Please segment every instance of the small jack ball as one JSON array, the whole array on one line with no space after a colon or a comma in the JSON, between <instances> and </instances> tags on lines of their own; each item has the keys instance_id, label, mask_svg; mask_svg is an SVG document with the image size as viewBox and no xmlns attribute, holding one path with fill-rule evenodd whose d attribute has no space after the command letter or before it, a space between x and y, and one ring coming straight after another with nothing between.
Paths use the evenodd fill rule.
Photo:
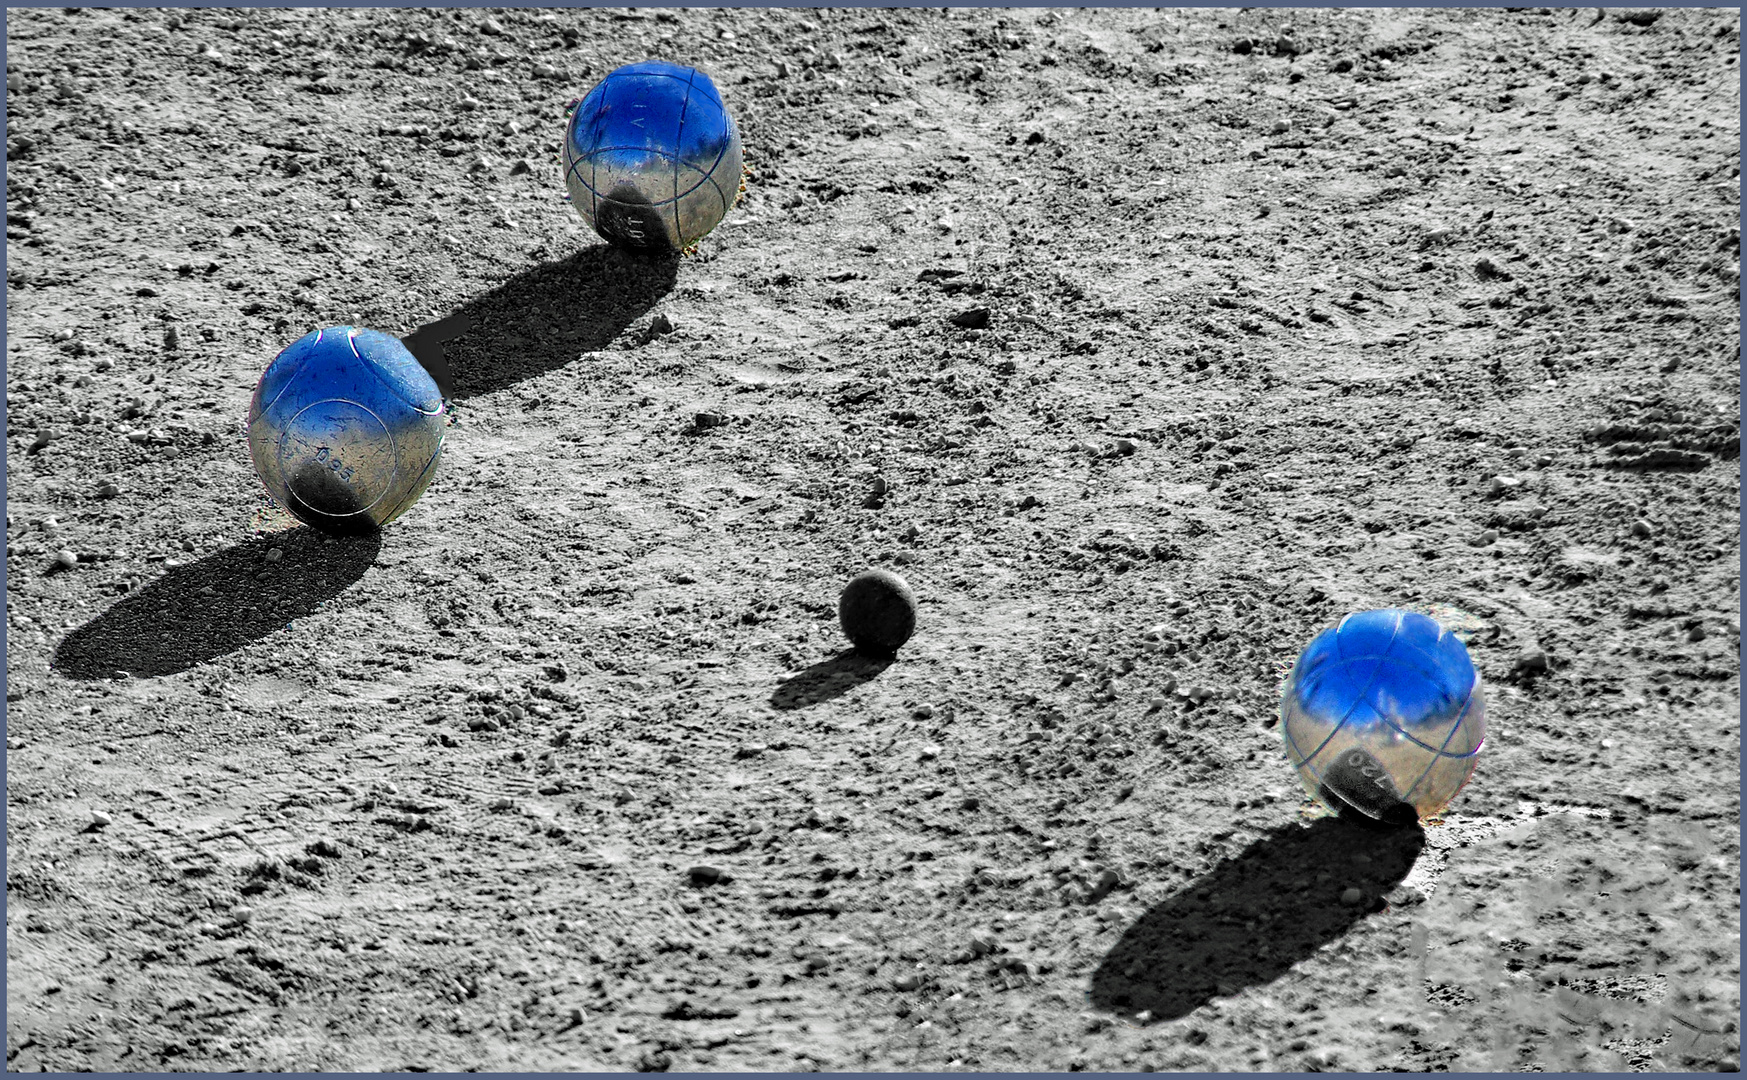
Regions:
<instances>
[{"instance_id":1,"label":"small jack ball","mask_svg":"<svg viewBox=\"0 0 1747 1080\"><path fill-rule=\"evenodd\" d=\"M858 575L847 584L840 597L839 614L843 631L857 649L866 654L891 657L913 634L916 623L916 598L903 577L885 570L873 569Z\"/></svg>"}]
</instances>

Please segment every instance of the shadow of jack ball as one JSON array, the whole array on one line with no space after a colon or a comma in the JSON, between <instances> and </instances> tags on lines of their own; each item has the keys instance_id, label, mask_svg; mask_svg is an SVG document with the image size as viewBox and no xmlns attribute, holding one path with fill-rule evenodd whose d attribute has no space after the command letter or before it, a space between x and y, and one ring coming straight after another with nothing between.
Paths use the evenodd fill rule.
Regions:
<instances>
[{"instance_id":1,"label":"shadow of jack ball","mask_svg":"<svg viewBox=\"0 0 1747 1080\"><path fill-rule=\"evenodd\" d=\"M269 496L304 524L334 534L369 534L399 517L423 494L435 471L446 433L445 405L435 382L397 337L377 331L343 326L315 331L292 343L269 364L258 383L248 413L247 438L255 470Z\"/></svg>"},{"instance_id":2,"label":"shadow of jack ball","mask_svg":"<svg viewBox=\"0 0 1747 1080\"><path fill-rule=\"evenodd\" d=\"M743 151L738 130L715 83L699 69L657 61L625 65L609 73L572 108L562 155L570 202L603 239L618 246L660 253L684 251L715 228L739 199L743 175Z\"/></svg>"},{"instance_id":3,"label":"shadow of jack ball","mask_svg":"<svg viewBox=\"0 0 1747 1080\"><path fill-rule=\"evenodd\" d=\"M1442 813L1472 776L1485 739L1486 713L1482 682L1462 641L1428 616L1395 608L1351 613L1335 627L1319 633L1301 653L1286 681L1281 702L1281 725L1287 755L1309 794L1331 810L1393 824L1407 824Z\"/></svg>"},{"instance_id":4,"label":"shadow of jack ball","mask_svg":"<svg viewBox=\"0 0 1747 1080\"><path fill-rule=\"evenodd\" d=\"M874 569L859 574L848 583L840 596L839 617L843 631L858 651L875 657L890 657L913 636L916 624L917 605L914 593L902 576L882 569Z\"/></svg>"}]
</instances>

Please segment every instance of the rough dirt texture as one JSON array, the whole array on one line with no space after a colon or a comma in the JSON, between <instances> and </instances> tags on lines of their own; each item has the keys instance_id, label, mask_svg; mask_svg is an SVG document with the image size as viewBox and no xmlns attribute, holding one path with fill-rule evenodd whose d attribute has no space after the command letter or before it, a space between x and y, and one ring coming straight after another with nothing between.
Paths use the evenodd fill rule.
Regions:
<instances>
[{"instance_id":1,"label":"rough dirt texture","mask_svg":"<svg viewBox=\"0 0 1747 1080\"><path fill-rule=\"evenodd\" d=\"M1739 13L1731 10L68 11L8 11L8 1062L10 1069L1735 1069L1739 1051ZM1274 719L1280 678L1305 642L1352 609L1425 609L1464 635L1489 686L1491 740L1475 779L1442 820L1387 833L1318 815L1285 764ZM474 326L451 344L454 418L441 471L423 500L378 539L326 540L266 505L239 434L252 385L273 354L310 328L351 323L401 333L462 313ZM652 262L602 247L560 197L562 107L623 61L692 61L714 74L742 125L751 175L746 200L691 259ZM890 664L843 654L837 591L870 565L901 571L920 598L918 631Z\"/></svg>"}]
</instances>

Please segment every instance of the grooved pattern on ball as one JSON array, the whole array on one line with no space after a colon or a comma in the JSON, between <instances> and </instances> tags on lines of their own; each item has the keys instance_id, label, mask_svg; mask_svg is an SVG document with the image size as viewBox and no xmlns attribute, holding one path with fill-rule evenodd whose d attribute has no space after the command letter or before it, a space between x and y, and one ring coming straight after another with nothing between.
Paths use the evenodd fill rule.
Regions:
<instances>
[{"instance_id":1,"label":"grooved pattern on ball","mask_svg":"<svg viewBox=\"0 0 1747 1080\"><path fill-rule=\"evenodd\" d=\"M1327 803L1329 794L1374 817L1383 817L1394 804L1407 803L1423 818L1443 810L1472 774L1484 739L1484 699L1480 680L1462 643L1426 615L1389 609L1358 613L1317 636L1300 656L1287 681L1281 705L1283 735L1289 759L1312 794Z\"/></svg>"},{"instance_id":2,"label":"grooved pattern on ball","mask_svg":"<svg viewBox=\"0 0 1747 1080\"><path fill-rule=\"evenodd\" d=\"M605 239L625 246L682 249L711 231L731 209L740 184L743 157L738 132L710 78L694 68L652 61L622 66L609 74L583 97L572 113L564 145L565 182L574 206Z\"/></svg>"},{"instance_id":3,"label":"grooved pattern on ball","mask_svg":"<svg viewBox=\"0 0 1747 1080\"><path fill-rule=\"evenodd\" d=\"M877 656L889 656L909 640L916 627L916 599L907 582L898 575L884 570L871 570L858 575L847 584L840 597L839 609L840 623L845 634L858 650Z\"/></svg>"},{"instance_id":4,"label":"grooved pattern on ball","mask_svg":"<svg viewBox=\"0 0 1747 1080\"><path fill-rule=\"evenodd\" d=\"M445 438L444 406L435 382L397 337L375 331L340 326L312 332L283 350L263 373L251 403L247 427L251 459L268 494L302 522L334 533L369 532L397 518L423 493L434 472Z\"/></svg>"}]
</instances>

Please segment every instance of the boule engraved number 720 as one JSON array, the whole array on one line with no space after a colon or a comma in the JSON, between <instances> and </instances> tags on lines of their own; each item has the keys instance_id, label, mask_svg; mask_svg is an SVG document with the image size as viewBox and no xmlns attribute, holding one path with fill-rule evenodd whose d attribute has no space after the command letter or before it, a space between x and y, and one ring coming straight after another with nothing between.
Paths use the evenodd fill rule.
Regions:
<instances>
[{"instance_id":1,"label":"boule engraved number 720","mask_svg":"<svg viewBox=\"0 0 1747 1080\"><path fill-rule=\"evenodd\" d=\"M1381 789L1393 791L1393 787L1389 779L1368 755L1359 750L1352 750L1349 755L1347 763L1356 768L1364 775L1372 780L1376 786Z\"/></svg>"}]
</instances>

